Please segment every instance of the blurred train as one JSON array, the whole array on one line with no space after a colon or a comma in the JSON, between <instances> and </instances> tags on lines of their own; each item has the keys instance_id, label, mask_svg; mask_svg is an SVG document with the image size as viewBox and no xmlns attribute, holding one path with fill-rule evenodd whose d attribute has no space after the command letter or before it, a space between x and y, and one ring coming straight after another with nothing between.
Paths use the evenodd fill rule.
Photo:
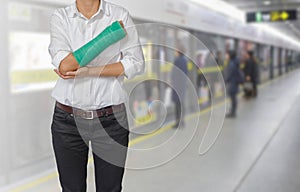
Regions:
<instances>
[{"instance_id":1,"label":"blurred train","mask_svg":"<svg viewBox=\"0 0 300 192\"><path fill-rule=\"evenodd\" d=\"M183 44L190 61L188 67L188 76L194 87L199 97L199 101L191 101L187 98L185 104L186 108L190 109L197 104L206 107L210 106L211 98L218 98L225 95L222 76L217 75L219 70L223 71L226 66L225 53L230 50L235 50L241 59L245 51L253 50L259 63L259 82L263 83L286 73L298 67L300 62L299 47L291 42L256 25L246 25L239 20L212 11L188 1L160 0L144 1L133 0L127 1L115 0L114 3L120 4L129 9L139 30L147 65L145 74L133 80L126 81L126 87L130 89L137 81L146 80L134 88L134 95L130 96L129 107L136 119L130 123L134 127L144 126L153 123L155 114L149 114L148 108L150 103L155 100L161 100L169 105L168 116L171 120L172 114L172 106L167 89L172 69L172 63L175 58L173 48L162 46L166 44L171 45L175 48L178 43ZM0 55L4 65L0 73L2 85L1 100L1 105L5 110L1 112L0 120L6 125L1 127L0 187L20 181L54 168L54 163L51 145L50 125L52 117L54 102L50 95L55 82L58 77L54 74L50 57L47 50L50 41L49 34L49 18L54 10L73 1L13 0L15 1L3 1L4 6L0 7L0 14L3 19L1 34L1 50ZM146 25L142 24L156 22L174 25L180 28L161 25ZM214 79L213 83L209 88L206 77ZM191 37L197 37L203 44L196 43ZM159 45L152 42L154 38L163 44ZM205 78L198 78L202 74L207 74ZM213 57L217 62L208 62Z\"/></svg>"}]
</instances>

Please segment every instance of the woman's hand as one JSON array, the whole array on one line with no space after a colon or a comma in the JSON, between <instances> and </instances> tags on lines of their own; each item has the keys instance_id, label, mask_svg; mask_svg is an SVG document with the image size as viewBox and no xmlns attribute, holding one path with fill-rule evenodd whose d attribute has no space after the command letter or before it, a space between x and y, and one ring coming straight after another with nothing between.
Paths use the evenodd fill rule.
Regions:
<instances>
[{"instance_id":1,"label":"woman's hand","mask_svg":"<svg viewBox=\"0 0 300 192\"><path fill-rule=\"evenodd\" d=\"M124 75L124 68L121 62L116 62L118 63L109 64L104 66L88 67L84 67L80 68L75 71L68 72L64 75L62 74L57 70L54 71L62 78L65 79L73 79L76 77L101 77L99 76L106 77L118 77L122 75Z\"/></svg>"},{"instance_id":2,"label":"woman's hand","mask_svg":"<svg viewBox=\"0 0 300 192\"><path fill-rule=\"evenodd\" d=\"M67 76L80 77L85 77L90 76L90 69L87 67L83 67L76 70L77 71L67 72L66 74Z\"/></svg>"},{"instance_id":3,"label":"woman's hand","mask_svg":"<svg viewBox=\"0 0 300 192\"><path fill-rule=\"evenodd\" d=\"M89 76L89 68L85 67L81 68L78 69L78 70L70 72L67 72L66 75L63 75L63 74L58 71L60 70L54 69L54 71L60 78L61 78L65 80L70 79L74 79L76 77L84 77Z\"/></svg>"},{"instance_id":4,"label":"woman's hand","mask_svg":"<svg viewBox=\"0 0 300 192\"><path fill-rule=\"evenodd\" d=\"M75 77L76 76L70 75L64 75L61 73L60 73L58 69L54 69L54 72L61 78L65 80L70 79L74 79Z\"/></svg>"}]
</instances>

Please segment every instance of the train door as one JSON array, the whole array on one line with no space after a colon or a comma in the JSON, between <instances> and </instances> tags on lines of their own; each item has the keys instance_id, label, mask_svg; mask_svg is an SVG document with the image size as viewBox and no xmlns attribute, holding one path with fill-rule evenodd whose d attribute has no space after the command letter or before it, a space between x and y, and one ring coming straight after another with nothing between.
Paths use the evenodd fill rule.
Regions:
<instances>
[{"instance_id":1,"label":"train door","mask_svg":"<svg viewBox=\"0 0 300 192\"><path fill-rule=\"evenodd\" d=\"M260 71L263 61L263 47L265 47L261 44L255 44L254 53L257 64L257 83L260 83L261 81L261 73L260 75L261 69Z\"/></svg>"},{"instance_id":2,"label":"train door","mask_svg":"<svg viewBox=\"0 0 300 192\"><path fill-rule=\"evenodd\" d=\"M283 56L282 58L283 54L282 56L283 52L283 49L279 48L278 49L278 75L281 76L282 74L282 70L283 62L282 60Z\"/></svg>"},{"instance_id":3,"label":"train door","mask_svg":"<svg viewBox=\"0 0 300 192\"><path fill-rule=\"evenodd\" d=\"M225 38L221 36L218 36L216 40L217 50L215 57L216 57L216 64L218 65L219 69L217 69L215 77L216 77L215 90L215 98L219 98L223 96L224 95L226 90L224 90L223 84L225 80L224 81L225 76L224 69L225 51ZM221 76L218 75L218 71L221 72Z\"/></svg>"},{"instance_id":4,"label":"train door","mask_svg":"<svg viewBox=\"0 0 300 192\"><path fill-rule=\"evenodd\" d=\"M285 73L286 71L286 60L287 62L286 57L286 49L282 49L281 56L281 74Z\"/></svg>"},{"instance_id":5,"label":"train door","mask_svg":"<svg viewBox=\"0 0 300 192\"><path fill-rule=\"evenodd\" d=\"M292 69L295 69L298 63L297 62L297 52L296 51L292 51Z\"/></svg>"},{"instance_id":6,"label":"train door","mask_svg":"<svg viewBox=\"0 0 300 192\"><path fill-rule=\"evenodd\" d=\"M210 105L213 98L215 98L223 94L223 90L221 90L221 87L218 82L221 80L217 78L223 78L217 76L217 72L219 71L219 67L216 67L218 54L216 53L220 52L219 57L220 57L219 62L222 62L222 50L224 50L226 44L224 39L218 36L204 33L196 32L195 35L204 45L198 45L198 47L195 47L194 53L196 58L196 63L194 64L198 67L197 74L197 81L196 85L199 99L199 103L202 107L206 107ZM220 63L220 65L224 65L222 64Z\"/></svg>"},{"instance_id":7,"label":"train door","mask_svg":"<svg viewBox=\"0 0 300 192\"><path fill-rule=\"evenodd\" d=\"M271 47L271 55L270 53L271 57L271 60L269 68L270 68L270 79L273 79L274 77L274 62L276 59L275 52L275 48L273 47Z\"/></svg>"},{"instance_id":8,"label":"train door","mask_svg":"<svg viewBox=\"0 0 300 192\"><path fill-rule=\"evenodd\" d=\"M271 56L271 47L267 45L261 45L260 60L259 70L260 78L260 82L264 82L268 80L269 80L270 76L271 65L272 61Z\"/></svg>"},{"instance_id":9,"label":"train door","mask_svg":"<svg viewBox=\"0 0 300 192\"><path fill-rule=\"evenodd\" d=\"M160 48L160 52L161 56L159 57L163 57L164 62L160 62L160 79L164 82L170 82L171 80L171 73L173 65L173 63L175 59L175 52L174 48L176 48L177 38L176 30L172 28L164 28L161 35L165 36L164 37L162 43L171 46L169 47L164 46ZM168 85L164 83L160 83L160 95L168 109L172 109L172 96L171 98L172 92L172 88Z\"/></svg>"},{"instance_id":10,"label":"train door","mask_svg":"<svg viewBox=\"0 0 300 192\"><path fill-rule=\"evenodd\" d=\"M130 116L129 120L130 126L134 129L138 127L147 126L156 122L158 116L159 108L152 105L152 101L161 100L161 94L160 86L162 86L159 80L160 78L160 64L164 64L165 60L164 51L161 46L156 45L155 43L164 41L164 33L163 29L159 27L153 28L153 25L149 24L143 24L143 21L138 20L134 20L137 29L139 34L139 38L141 43L144 55L145 63L145 73L136 78L129 80L125 80L124 86L126 90L129 94L129 108L132 115Z\"/></svg>"},{"instance_id":11,"label":"train door","mask_svg":"<svg viewBox=\"0 0 300 192\"><path fill-rule=\"evenodd\" d=\"M290 50L288 50L287 58L288 60L287 65L287 69L289 72L292 68L293 62L292 51Z\"/></svg>"},{"instance_id":12,"label":"train door","mask_svg":"<svg viewBox=\"0 0 300 192\"><path fill-rule=\"evenodd\" d=\"M278 47L274 47L274 59L273 63L274 71L274 76L272 77L278 77L279 73L279 69L280 59L279 60L280 56L280 49Z\"/></svg>"},{"instance_id":13,"label":"train door","mask_svg":"<svg viewBox=\"0 0 300 192\"><path fill-rule=\"evenodd\" d=\"M285 49L285 67L284 65L285 69L285 72L288 73L288 69L289 59L289 50Z\"/></svg>"}]
</instances>

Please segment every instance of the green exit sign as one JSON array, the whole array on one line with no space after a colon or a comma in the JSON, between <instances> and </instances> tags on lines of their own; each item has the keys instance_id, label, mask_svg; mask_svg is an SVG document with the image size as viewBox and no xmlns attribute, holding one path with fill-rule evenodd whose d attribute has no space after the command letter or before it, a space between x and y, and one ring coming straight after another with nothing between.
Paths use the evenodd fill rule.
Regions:
<instances>
[{"instance_id":1,"label":"green exit sign","mask_svg":"<svg viewBox=\"0 0 300 192\"><path fill-rule=\"evenodd\" d=\"M255 12L247 13L247 21L248 23L253 22L258 22L256 23L263 22L273 22L284 21L293 20L297 20L297 11L295 10L281 10L277 11L273 11Z\"/></svg>"}]
</instances>

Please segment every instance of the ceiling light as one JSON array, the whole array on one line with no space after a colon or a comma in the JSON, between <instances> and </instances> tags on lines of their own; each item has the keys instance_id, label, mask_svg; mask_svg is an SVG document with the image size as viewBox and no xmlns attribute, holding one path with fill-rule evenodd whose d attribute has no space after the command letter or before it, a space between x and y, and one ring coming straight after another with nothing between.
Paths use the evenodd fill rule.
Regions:
<instances>
[{"instance_id":1,"label":"ceiling light","mask_svg":"<svg viewBox=\"0 0 300 192\"><path fill-rule=\"evenodd\" d=\"M263 4L266 5L270 5L271 3L271 1L264 1Z\"/></svg>"}]
</instances>

